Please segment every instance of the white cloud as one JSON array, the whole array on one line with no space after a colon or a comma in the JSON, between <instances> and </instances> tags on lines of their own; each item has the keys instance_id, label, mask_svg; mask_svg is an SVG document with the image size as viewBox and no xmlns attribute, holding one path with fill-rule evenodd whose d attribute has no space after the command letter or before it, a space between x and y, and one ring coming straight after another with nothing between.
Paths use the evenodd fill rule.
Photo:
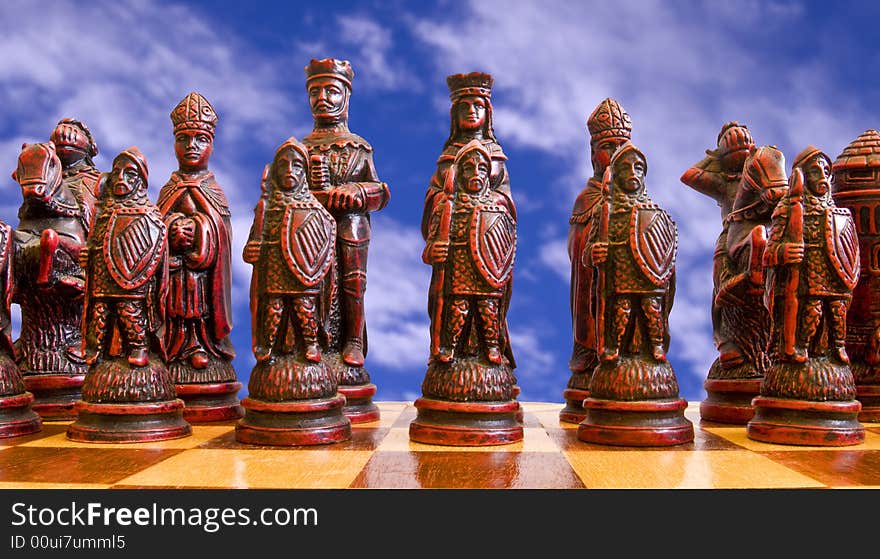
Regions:
<instances>
[{"instance_id":1,"label":"white cloud","mask_svg":"<svg viewBox=\"0 0 880 559\"><path fill-rule=\"evenodd\" d=\"M356 79L369 87L379 90L390 90L398 88L401 84L406 83L409 90L419 81L410 73L405 72L399 63L393 63L388 60L393 44L391 32L374 21L365 17L353 16L339 16L337 20L340 26L339 33L343 42L359 46L359 67L355 69Z\"/></svg>"}]
</instances>

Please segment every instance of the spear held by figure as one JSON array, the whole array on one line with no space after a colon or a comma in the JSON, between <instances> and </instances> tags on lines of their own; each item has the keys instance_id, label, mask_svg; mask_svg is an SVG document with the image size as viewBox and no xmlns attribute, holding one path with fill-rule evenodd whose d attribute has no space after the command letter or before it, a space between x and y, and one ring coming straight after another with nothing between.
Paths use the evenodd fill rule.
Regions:
<instances>
[{"instance_id":1,"label":"spear held by figure","mask_svg":"<svg viewBox=\"0 0 880 559\"><path fill-rule=\"evenodd\" d=\"M606 263L597 266L596 314L595 318L597 355L602 355L605 348L605 329L606 295ZM602 205L599 210L599 219L597 235L598 241L607 244L609 240L609 226L611 210L611 196L610 192L611 170L610 166L604 171L601 189L603 200Z\"/></svg>"},{"instance_id":2,"label":"spear held by figure","mask_svg":"<svg viewBox=\"0 0 880 559\"><path fill-rule=\"evenodd\" d=\"M799 281L800 263L790 266L788 276L784 288L783 326L782 334L783 352L786 357L796 361L805 361L805 356L797 352L797 341L796 337L798 314L798 301L797 294ZM790 205L787 227L788 242L803 247L804 208L803 203L804 182L803 171L799 168L795 168L791 175L788 194Z\"/></svg>"}]
</instances>

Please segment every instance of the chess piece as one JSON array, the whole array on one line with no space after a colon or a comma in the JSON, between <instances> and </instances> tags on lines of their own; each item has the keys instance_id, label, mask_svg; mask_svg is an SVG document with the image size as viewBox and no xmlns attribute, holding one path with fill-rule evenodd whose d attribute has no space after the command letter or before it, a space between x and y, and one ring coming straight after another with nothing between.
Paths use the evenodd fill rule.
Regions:
<instances>
[{"instance_id":1,"label":"chess piece","mask_svg":"<svg viewBox=\"0 0 880 559\"><path fill-rule=\"evenodd\" d=\"M855 223L849 209L836 207L831 194L831 159L817 148L808 145L794 160L787 195L779 201L772 218L770 234L763 258L765 268L765 304L771 316L771 364L762 381L760 393L752 402L756 412L747 425L747 437L760 441L796 445L843 446L864 442L865 430L857 418L862 405L856 399L856 389L846 349L847 311L860 274L860 252Z\"/></svg>"},{"instance_id":2,"label":"chess piece","mask_svg":"<svg viewBox=\"0 0 880 559\"><path fill-rule=\"evenodd\" d=\"M81 122L71 119L62 119L53 131L50 142L23 145L13 178L20 184L23 198L13 244L15 283L12 302L19 305L21 316L20 334L16 342L16 359L27 389L35 398L33 409L45 419L66 420L75 418L74 404L81 396L81 388L87 367L75 354L81 343L81 324L85 273L79 263L78 254L87 237L95 207L94 189L99 174L92 161L97 152L97 147L87 127Z\"/></svg>"},{"instance_id":3,"label":"chess piece","mask_svg":"<svg viewBox=\"0 0 880 559\"><path fill-rule=\"evenodd\" d=\"M838 206L850 209L857 230L861 256L860 274L847 315L847 336L846 347L856 387L857 398L863 406L858 417L861 422L880 422L880 310L876 303L880 298L880 253L877 248L880 237L880 196L880 132L869 128L844 149L832 165L832 197Z\"/></svg>"},{"instance_id":4,"label":"chess piece","mask_svg":"<svg viewBox=\"0 0 880 559\"><path fill-rule=\"evenodd\" d=\"M251 299L253 351L257 361L250 375L247 398L241 401L246 413L236 426L236 440L246 443L276 445L309 445L346 441L351 437L351 421L344 413L345 397L338 392L336 375L327 361L329 300L327 293L334 288L332 271L336 261L336 222L311 191L308 183L310 159L308 149L293 137L278 148L272 163L264 169L261 198L255 210L255 217L243 255L245 262L252 264Z\"/></svg>"},{"instance_id":5,"label":"chess piece","mask_svg":"<svg viewBox=\"0 0 880 559\"><path fill-rule=\"evenodd\" d=\"M426 245L422 260L433 267L429 296L430 335L431 339L429 364L422 385L422 396L414 402L419 413L409 428L410 439L417 442L455 446L479 446L512 443L523 439L523 428L517 417L520 408L515 398L514 360L507 329L506 315L509 304L516 240L515 212L510 198L491 188L492 153L478 140L474 139L459 150L445 174L443 192L432 195L433 203L428 209Z\"/></svg>"},{"instance_id":6,"label":"chess piece","mask_svg":"<svg viewBox=\"0 0 880 559\"><path fill-rule=\"evenodd\" d=\"M169 281L166 305L166 344L168 366L176 385L176 394L185 402L184 417L190 423L237 419L244 415L237 396L241 387L232 364L235 352L229 337L232 326L231 293L231 255L232 231L229 206L225 194L208 167L218 118L211 104L199 93L191 92L171 112L175 151L179 166L160 191L157 203L168 231L169 257Z\"/></svg>"},{"instance_id":7,"label":"chess piece","mask_svg":"<svg viewBox=\"0 0 880 559\"><path fill-rule=\"evenodd\" d=\"M589 226L594 210L602 201L602 178L615 150L631 138L632 122L629 115L617 101L607 97L596 107L587 120L587 125L590 135L591 158L593 174L575 200L570 218L567 245L571 266L570 301L572 320L573 350L568 364L571 374L563 395L566 404L559 414L560 421L579 424L587 415L582 402L589 397L590 375L598 363L596 352L596 335L593 309L595 294L595 269L583 265L581 257L589 232Z\"/></svg>"},{"instance_id":8,"label":"chess piece","mask_svg":"<svg viewBox=\"0 0 880 559\"><path fill-rule=\"evenodd\" d=\"M585 442L626 446L666 446L691 442L694 437L693 424L683 416L688 403L678 395L678 385L674 370L666 355L669 342L668 316L673 304L677 245L677 227L669 214L650 199L646 189L647 162L644 154L629 141L616 150L603 177L604 201L594 212L589 239L582 254L585 264L597 268L595 318L599 364L591 375L590 396L583 402L588 414L578 427L578 438Z\"/></svg>"},{"instance_id":9,"label":"chess piece","mask_svg":"<svg viewBox=\"0 0 880 559\"><path fill-rule=\"evenodd\" d=\"M302 141L310 153L310 188L337 222L336 262L332 271L335 287L329 291L327 304L330 315L330 344L325 357L338 382L338 390L346 399L344 412L354 424L379 420L379 408L371 401L377 389L364 365L368 347L364 302L367 274L367 260L371 229L370 213L385 208L390 196L388 186L379 180L373 162L373 148L363 139L348 129L348 111L354 73L348 60L312 59L305 69L310 106L315 127Z\"/></svg>"},{"instance_id":10,"label":"chess piece","mask_svg":"<svg viewBox=\"0 0 880 559\"><path fill-rule=\"evenodd\" d=\"M103 192L87 243L79 256L86 271L82 358L90 365L82 389L82 400L77 402L78 419L68 427L67 437L73 440L92 442L140 442L180 438L191 434L191 427L183 418L184 402L176 397L174 382L165 363L164 328L168 267L167 231L160 212L147 197L148 169L146 159L136 146L121 151L113 161L112 170L102 178Z\"/></svg>"},{"instance_id":11,"label":"chess piece","mask_svg":"<svg viewBox=\"0 0 880 559\"><path fill-rule=\"evenodd\" d=\"M30 434L38 432L42 429L42 419L33 409L34 395L27 390L15 358L16 350L11 337L12 328L10 311L14 276L12 269L13 253L13 230L7 223L0 221L0 438L4 438Z\"/></svg>"}]
</instances>

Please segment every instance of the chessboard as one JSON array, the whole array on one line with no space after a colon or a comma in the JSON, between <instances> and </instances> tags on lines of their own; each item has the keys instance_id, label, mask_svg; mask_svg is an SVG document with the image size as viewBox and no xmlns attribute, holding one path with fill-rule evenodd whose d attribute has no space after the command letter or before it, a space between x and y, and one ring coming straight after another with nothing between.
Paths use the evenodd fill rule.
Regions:
<instances>
[{"instance_id":1,"label":"chessboard","mask_svg":"<svg viewBox=\"0 0 880 559\"><path fill-rule=\"evenodd\" d=\"M381 420L353 426L351 440L326 446L296 447L256 446L236 442L233 422L194 425L191 437L152 443L114 444L77 442L66 439L67 422L44 422L42 432L33 435L0 439L0 489L337 489L360 488L393 489L770 489L880 488L880 423L866 424L865 442L848 447L806 447L769 444L748 439L745 426L704 422L699 417L699 403L691 403L685 415L695 424L694 442L670 447L620 447L589 444L577 439L577 425L559 422L560 403L523 402L524 440L512 444L484 447L446 447L410 442L407 429L417 413L411 402L379 402Z\"/></svg>"}]
</instances>

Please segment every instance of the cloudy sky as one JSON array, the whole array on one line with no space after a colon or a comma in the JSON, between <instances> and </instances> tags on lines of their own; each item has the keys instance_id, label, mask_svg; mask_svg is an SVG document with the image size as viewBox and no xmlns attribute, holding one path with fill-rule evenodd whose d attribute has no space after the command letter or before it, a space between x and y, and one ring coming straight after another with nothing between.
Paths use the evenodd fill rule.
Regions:
<instances>
[{"instance_id":1,"label":"cloudy sky","mask_svg":"<svg viewBox=\"0 0 880 559\"><path fill-rule=\"evenodd\" d=\"M420 261L422 241L418 228L424 192L449 128L447 74L479 70L494 74L495 132L508 155L512 189L520 213L514 291L508 317L523 400L559 401L569 375L566 364L570 352L569 265L564 243L572 201L591 173L586 118L602 99L613 96L629 111L634 123L633 140L649 158L648 188L653 198L671 212L679 227L678 289L672 314L670 359L678 376L682 397L702 400L702 383L715 354L710 329L711 251L720 228L720 213L714 202L679 183L680 174L712 148L722 123L733 119L748 124L757 143L778 145L789 161L808 144L816 145L834 158L865 129L879 127L880 53L875 41L880 5L867 2L818 2L735 0L724 2L621 0L614 2L519 1L349 2L318 3L286 2L147 1L35 2L6 0L0 6L0 165L6 165L0 218L15 226L21 191L11 177L22 142L46 141L57 120L72 116L87 123L99 144L98 166L105 171L116 152L137 144L149 160L152 198L175 168L169 112L191 90L205 94L221 116L211 166L229 197L234 221L235 366L245 384L252 366L246 295L251 269L239 259L258 197L260 173L280 143L292 135L301 138L311 129L303 69L311 58L335 57L350 60L355 72L349 127L373 144L377 171L393 193L388 207L374 214L366 309L371 348L366 361L382 401L417 398L428 354L426 298L430 269Z\"/></svg>"}]
</instances>

